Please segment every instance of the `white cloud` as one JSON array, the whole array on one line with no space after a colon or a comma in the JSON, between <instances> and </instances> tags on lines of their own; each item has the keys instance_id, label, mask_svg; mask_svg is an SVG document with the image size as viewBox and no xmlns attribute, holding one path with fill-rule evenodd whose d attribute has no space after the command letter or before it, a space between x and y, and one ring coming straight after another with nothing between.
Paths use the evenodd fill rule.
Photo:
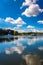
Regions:
<instances>
[{"instance_id":1,"label":"white cloud","mask_svg":"<svg viewBox=\"0 0 43 65\"><path fill-rule=\"evenodd\" d=\"M22 25L17 25L17 27L22 27Z\"/></svg>"},{"instance_id":2,"label":"white cloud","mask_svg":"<svg viewBox=\"0 0 43 65\"><path fill-rule=\"evenodd\" d=\"M41 29L36 28L35 26L29 25L28 26L23 29L24 28L17 27L15 27L12 29L21 33L24 32L43 32L43 30Z\"/></svg>"},{"instance_id":3,"label":"white cloud","mask_svg":"<svg viewBox=\"0 0 43 65\"><path fill-rule=\"evenodd\" d=\"M22 29L23 30L16 30L21 33L23 32L27 32L26 31Z\"/></svg>"},{"instance_id":4,"label":"white cloud","mask_svg":"<svg viewBox=\"0 0 43 65\"><path fill-rule=\"evenodd\" d=\"M31 28L31 29L36 27L29 25L28 24L27 28Z\"/></svg>"},{"instance_id":5,"label":"white cloud","mask_svg":"<svg viewBox=\"0 0 43 65\"><path fill-rule=\"evenodd\" d=\"M40 23L38 24L43 24L43 20L41 20L36 22Z\"/></svg>"},{"instance_id":6,"label":"white cloud","mask_svg":"<svg viewBox=\"0 0 43 65\"><path fill-rule=\"evenodd\" d=\"M27 16L28 17L35 16L40 15L38 14L43 12L43 9L40 9L39 5L37 4L33 4L31 5L27 8L26 9L22 14L23 15Z\"/></svg>"},{"instance_id":7,"label":"white cloud","mask_svg":"<svg viewBox=\"0 0 43 65\"><path fill-rule=\"evenodd\" d=\"M5 20L5 22L9 22L13 24L17 24L20 25L27 24L21 19L23 18L18 17L18 19L14 20L13 18L9 17L8 16Z\"/></svg>"},{"instance_id":8,"label":"white cloud","mask_svg":"<svg viewBox=\"0 0 43 65\"><path fill-rule=\"evenodd\" d=\"M24 1L21 8L24 6L29 6L35 3L36 3L37 0L25 0L25 3Z\"/></svg>"},{"instance_id":9,"label":"white cloud","mask_svg":"<svg viewBox=\"0 0 43 65\"><path fill-rule=\"evenodd\" d=\"M35 29L31 29L32 32L43 32L43 30L39 29L41 30L37 29L33 28Z\"/></svg>"},{"instance_id":10,"label":"white cloud","mask_svg":"<svg viewBox=\"0 0 43 65\"><path fill-rule=\"evenodd\" d=\"M24 32L27 32L23 29L20 29L20 27L15 27L12 29L21 33Z\"/></svg>"},{"instance_id":11,"label":"white cloud","mask_svg":"<svg viewBox=\"0 0 43 65\"><path fill-rule=\"evenodd\" d=\"M21 24L26 24L19 16L17 20L16 21L15 19L16 23Z\"/></svg>"},{"instance_id":12,"label":"white cloud","mask_svg":"<svg viewBox=\"0 0 43 65\"><path fill-rule=\"evenodd\" d=\"M34 28L33 30L32 28L32 32L41 32L39 30Z\"/></svg>"},{"instance_id":13,"label":"white cloud","mask_svg":"<svg viewBox=\"0 0 43 65\"><path fill-rule=\"evenodd\" d=\"M36 29L35 26L29 25L27 27L28 31L33 32L43 32L43 30Z\"/></svg>"},{"instance_id":14,"label":"white cloud","mask_svg":"<svg viewBox=\"0 0 43 65\"><path fill-rule=\"evenodd\" d=\"M7 17L5 20L5 22L9 22L13 24L16 23L14 19L10 17Z\"/></svg>"}]
</instances>

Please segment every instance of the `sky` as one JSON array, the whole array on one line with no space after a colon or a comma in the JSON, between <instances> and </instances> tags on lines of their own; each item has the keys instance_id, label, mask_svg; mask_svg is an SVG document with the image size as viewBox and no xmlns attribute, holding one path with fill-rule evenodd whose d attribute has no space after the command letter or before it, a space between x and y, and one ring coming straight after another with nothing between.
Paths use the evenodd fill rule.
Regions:
<instances>
[{"instance_id":1,"label":"sky","mask_svg":"<svg viewBox=\"0 0 43 65\"><path fill-rule=\"evenodd\" d=\"M10 29L8 28L19 31L20 32L25 32L23 31L27 32L29 31L38 32L36 31L41 32L39 31L43 32L43 0L0 0L0 28L6 29Z\"/></svg>"}]
</instances>

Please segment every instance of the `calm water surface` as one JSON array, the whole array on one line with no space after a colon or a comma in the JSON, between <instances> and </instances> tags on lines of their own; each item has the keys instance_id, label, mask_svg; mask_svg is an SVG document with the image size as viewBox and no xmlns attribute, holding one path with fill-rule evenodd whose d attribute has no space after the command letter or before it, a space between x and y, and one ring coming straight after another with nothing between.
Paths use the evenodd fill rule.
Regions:
<instances>
[{"instance_id":1,"label":"calm water surface","mask_svg":"<svg viewBox=\"0 0 43 65\"><path fill-rule=\"evenodd\" d=\"M28 54L34 55L38 55L40 58L41 59L43 60L43 35L42 37L38 36L30 36L32 37L28 36L14 36L13 38L13 36L9 38L8 36L3 36L5 37L0 37L0 65L26 65L26 63L24 59L23 60L23 56L24 56ZM41 64L43 65L43 63Z\"/></svg>"}]
</instances>

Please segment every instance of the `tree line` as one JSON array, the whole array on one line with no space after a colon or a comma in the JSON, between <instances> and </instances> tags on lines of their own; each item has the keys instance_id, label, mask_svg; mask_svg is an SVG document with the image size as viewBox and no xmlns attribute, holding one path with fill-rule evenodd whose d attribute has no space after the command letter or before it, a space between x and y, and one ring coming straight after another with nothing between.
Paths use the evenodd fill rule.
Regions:
<instances>
[{"instance_id":1,"label":"tree line","mask_svg":"<svg viewBox=\"0 0 43 65\"><path fill-rule=\"evenodd\" d=\"M20 32L9 29L0 29L0 36L5 35L10 35L8 34L13 35L35 35L33 36L39 35L43 35L43 32L21 32L20 34Z\"/></svg>"}]
</instances>

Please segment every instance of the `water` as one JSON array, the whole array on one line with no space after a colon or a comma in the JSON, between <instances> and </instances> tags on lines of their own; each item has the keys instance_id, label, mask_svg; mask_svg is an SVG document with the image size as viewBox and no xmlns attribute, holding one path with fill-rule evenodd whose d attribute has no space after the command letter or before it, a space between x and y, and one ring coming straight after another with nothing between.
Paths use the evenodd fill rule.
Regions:
<instances>
[{"instance_id":1,"label":"water","mask_svg":"<svg viewBox=\"0 0 43 65\"><path fill-rule=\"evenodd\" d=\"M43 36L39 37L41 36L11 36L13 37L9 36L10 37L6 36L2 37L4 36L0 37L0 65L27 65L25 59L24 60L25 55L36 55L41 58L39 59L43 61L43 60ZM43 65L43 62L42 63L41 65Z\"/></svg>"}]
</instances>

